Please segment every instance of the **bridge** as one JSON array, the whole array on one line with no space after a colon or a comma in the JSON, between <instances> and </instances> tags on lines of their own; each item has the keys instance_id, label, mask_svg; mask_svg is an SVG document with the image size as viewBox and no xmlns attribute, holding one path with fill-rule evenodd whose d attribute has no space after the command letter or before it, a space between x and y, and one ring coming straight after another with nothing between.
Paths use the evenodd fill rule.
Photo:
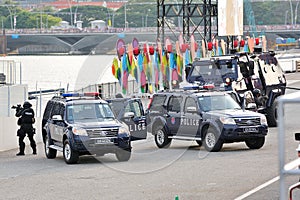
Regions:
<instances>
[{"instance_id":1,"label":"bridge","mask_svg":"<svg viewBox=\"0 0 300 200\"><path fill-rule=\"evenodd\" d=\"M151 28L147 29L128 29L122 32L80 32L76 31L52 32L47 32L43 33L37 32L6 32L7 44L7 49L9 54L13 53L24 54L49 53L58 53L81 54L90 54L91 52L97 54L115 54L115 49L116 41L121 37L126 43L131 43L133 38L136 38L140 41L156 42L157 37L156 28ZM280 26L257 26L258 33L265 34L267 38L274 39L277 37L288 38L295 38L297 41L300 37L300 25L293 26L285 25ZM167 32L166 34L171 40L176 41L180 33L179 31L177 32ZM247 35L249 28L245 26L244 31L244 35ZM195 35L196 40L200 40L202 38L199 38Z\"/></svg>"}]
</instances>

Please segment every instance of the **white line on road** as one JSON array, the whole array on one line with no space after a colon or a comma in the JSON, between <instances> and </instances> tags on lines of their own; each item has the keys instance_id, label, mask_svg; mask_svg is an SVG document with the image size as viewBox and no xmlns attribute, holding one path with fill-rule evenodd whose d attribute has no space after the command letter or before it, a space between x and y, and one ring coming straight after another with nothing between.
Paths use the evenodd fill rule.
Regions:
<instances>
[{"instance_id":1,"label":"white line on road","mask_svg":"<svg viewBox=\"0 0 300 200\"><path fill-rule=\"evenodd\" d=\"M245 198L250 196L251 195L264 188L279 180L279 176L276 177L270 180L265 183L264 183L257 187L242 195L234 199L235 200L243 200Z\"/></svg>"}]
</instances>

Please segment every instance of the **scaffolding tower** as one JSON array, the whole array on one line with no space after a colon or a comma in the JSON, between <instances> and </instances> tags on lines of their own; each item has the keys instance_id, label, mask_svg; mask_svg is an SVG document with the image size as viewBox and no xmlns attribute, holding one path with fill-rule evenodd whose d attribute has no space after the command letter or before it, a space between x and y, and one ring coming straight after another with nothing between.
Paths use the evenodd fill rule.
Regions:
<instances>
[{"instance_id":1,"label":"scaffolding tower","mask_svg":"<svg viewBox=\"0 0 300 200\"><path fill-rule=\"evenodd\" d=\"M181 4L176 0L176 3L166 3L171 1L163 0L157 0L157 36L158 40L164 43L165 39L165 32L167 27L171 31L174 36L178 38L179 34L182 34L185 42L189 42L190 35L194 35L197 40L203 39L206 41L211 41L217 33L217 0L182 0ZM169 19L177 17L182 20L182 27L174 27Z\"/></svg>"}]
</instances>

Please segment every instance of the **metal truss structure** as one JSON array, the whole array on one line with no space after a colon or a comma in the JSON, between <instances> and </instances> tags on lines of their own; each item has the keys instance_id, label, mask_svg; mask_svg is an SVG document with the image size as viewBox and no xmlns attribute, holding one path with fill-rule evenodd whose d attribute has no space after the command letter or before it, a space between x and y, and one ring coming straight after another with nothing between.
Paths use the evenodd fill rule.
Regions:
<instances>
[{"instance_id":1,"label":"metal truss structure","mask_svg":"<svg viewBox=\"0 0 300 200\"><path fill-rule=\"evenodd\" d=\"M176 0L176 3L168 3L172 1L162 0L157 0L157 37L159 41L164 42L165 40L165 32L167 28L172 32L174 36L178 38L179 34L182 34L185 42L189 42L190 35L194 35L197 40L203 39L210 42L217 33L217 0L182 0L181 4ZM178 22L182 19L182 27L176 26L173 25L174 18L178 18Z\"/></svg>"}]
</instances>

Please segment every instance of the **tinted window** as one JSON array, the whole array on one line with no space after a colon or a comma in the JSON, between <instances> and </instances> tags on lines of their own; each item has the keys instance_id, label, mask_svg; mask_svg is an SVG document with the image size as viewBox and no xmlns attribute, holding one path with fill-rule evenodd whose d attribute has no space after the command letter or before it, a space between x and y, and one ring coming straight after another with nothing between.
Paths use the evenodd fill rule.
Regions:
<instances>
[{"instance_id":1,"label":"tinted window","mask_svg":"<svg viewBox=\"0 0 300 200\"><path fill-rule=\"evenodd\" d=\"M124 107L124 101L111 101L113 102L109 102L109 104L116 117L118 116Z\"/></svg>"},{"instance_id":2,"label":"tinted window","mask_svg":"<svg viewBox=\"0 0 300 200\"><path fill-rule=\"evenodd\" d=\"M186 99L184 110L186 111L188 107L196 107L197 109L197 105L194 99L189 97Z\"/></svg>"},{"instance_id":3,"label":"tinted window","mask_svg":"<svg viewBox=\"0 0 300 200\"><path fill-rule=\"evenodd\" d=\"M134 117L141 117L142 115L141 108L139 102L135 101L134 102L130 102L129 105L128 103L125 109L125 112L132 112L134 113Z\"/></svg>"},{"instance_id":4,"label":"tinted window","mask_svg":"<svg viewBox=\"0 0 300 200\"><path fill-rule=\"evenodd\" d=\"M61 104L57 102L56 103L55 101L54 106L51 113L51 117L54 115L60 115L60 110Z\"/></svg>"},{"instance_id":5,"label":"tinted window","mask_svg":"<svg viewBox=\"0 0 300 200\"><path fill-rule=\"evenodd\" d=\"M220 95L216 96L206 96L198 97L200 107L202 111L206 112L216 110L236 109L241 109L239 105L236 101L232 100L234 99L228 95Z\"/></svg>"},{"instance_id":6,"label":"tinted window","mask_svg":"<svg viewBox=\"0 0 300 200\"><path fill-rule=\"evenodd\" d=\"M172 96L171 95L168 106L168 110L174 112L180 112L180 106L182 101L182 97Z\"/></svg>"},{"instance_id":7,"label":"tinted window","mask_svg":"<svg viewBox=\"0 0 300 200\"><path fill-rule=\"evenodd\" d=\"M82 122L93 121L91 122L98 121L104 121L111 120L115 119L112 111L109 105L108 104L98 103L91 103L87 104L72 104L67 106L67 113L66 111L67 117L67 121L71 123L78 122Z\"/></svg>"},{"instance_id":8,"label":"tinted window","mask_svg":"<svg viewBox=\"0 0 300 200\"><path fill-rule=\"evenodd\" d=\"M163 106L166 98L165 94L164 96L160 95L154 95L150 106L150 109L154 111L159 111L159 112L163 111Z\"/></svg>"},{"instance_id":9,"label":"tinted window","mask_svg":"<svg viewBox=\"0 0 300 200\"><path fill-rule=\"evenodd\" d=\"M52 101L48 101L48 102L45 109L43 117L43 120L46 120L50 118L51 109L52 109L54 102Z\"/></svg>"}]
</instances>

